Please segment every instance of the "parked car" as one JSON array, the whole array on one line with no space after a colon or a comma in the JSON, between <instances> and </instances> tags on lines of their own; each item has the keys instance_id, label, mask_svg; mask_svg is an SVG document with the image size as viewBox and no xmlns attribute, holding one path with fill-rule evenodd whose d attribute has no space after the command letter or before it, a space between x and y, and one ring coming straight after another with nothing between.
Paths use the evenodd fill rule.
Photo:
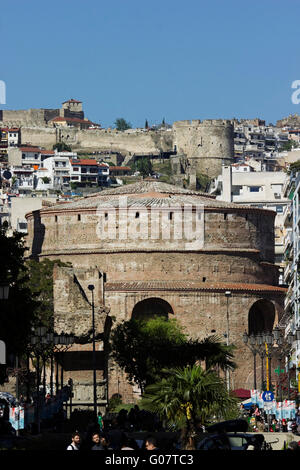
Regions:
<instances>
[{"instance_id":1,"label":"parked car","mask_svg":"<svg viewBox=\"0 0 300 470\"><path fill-rule=\"evenodd\" d=\"M199 440L198 438L197 450L265 450L270 450L269 446L266 442L263 434L253 433L248 433L248 421L241 419L236 420L232 420L214 424L206 428L206 432L201 435Z\"/></svg>"}]
</instances>

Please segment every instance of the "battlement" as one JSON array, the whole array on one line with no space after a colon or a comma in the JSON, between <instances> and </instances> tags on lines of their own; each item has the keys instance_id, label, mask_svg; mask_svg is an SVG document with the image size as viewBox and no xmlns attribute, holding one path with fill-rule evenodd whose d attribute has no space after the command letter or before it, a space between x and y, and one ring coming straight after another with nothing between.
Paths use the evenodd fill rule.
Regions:
<instances>
[{"instance_id":1,"label":"battlement","mask_svg":"<svg viewBox=\"0 0 300 470\"><path fill-rule=\"evenodd\" d=\"M197 120L189 120L175 121L173 124L173 128L183 128L190 127L188 128L205 127L211 126L218 127L228 127L232 126L232 122L231 120L221 119L206 119L202 121L199 119L195 119Z\"/></svg>"}]
</instances>

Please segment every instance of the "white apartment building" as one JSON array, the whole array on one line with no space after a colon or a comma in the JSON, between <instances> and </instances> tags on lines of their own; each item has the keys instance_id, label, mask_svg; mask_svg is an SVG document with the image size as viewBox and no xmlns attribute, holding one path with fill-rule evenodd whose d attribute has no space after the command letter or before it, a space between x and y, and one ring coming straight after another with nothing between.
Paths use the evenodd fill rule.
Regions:
<instances>
[{"instance_id":1,"label":"white apartment building","mask_svg":"<svg viewBox=\"0 0 300 470\"><path fill-rule=\"evenodd\" d=\"M284 230L283 217L284 209L290 202L288 198L283 195L283 187L288 175L284 172L253 171L243 164L232 166L222 166L222 174L217 177L211 185L210 192L216 195L216 198L225 201L272 210L276 211L275 226L275 257L276 263L282 263L284 255L284 238L285 234Z\"/></svg>"},{"instance_id":2,"label":"white apartment building","mask_svg":"<svg viewBox=\"0 0 300 470\"><path fill-rule=\"evenodd\" d=\"M277 128L273 126L255 125L248 123L235 124L234 133L234 142L235 156L242 159L249 157L260 159L264 159L267 154L272 154L279 151L279 150L284 143L288 141L289 137L288 133L283 131L281 128Z\"/></svg>"},{"instance_id":3,"label":"white apartment building","mask_svg":"<svg viewBox=\"0 0 300 470\"><path fill-rule=\"evenodd\" d=\"M71 169L70 160L69 156L62 156L59 152L53 156L46 159L41 163L41 167L36 171L38 182L37 189L46 189L42 186L48 185L48 188L57 189L61 189L65 186L69 186L70 180Z\"/></svg>"},{"instance_id":4,"label":"white apartment building","mask_svg":"<svg viewBox=\"0 0 300 470\"><path fill-rule=\"evenodd\" d=\"M8 142L8 148L13 147L18 147L18 146L20 142L20 129L18 128L9 128L7 132Z\"/></svg>"},{"instance_id":5,"label":"white apartment building","mask_svg":"<svg viewBox=\"0 0 300 470\"><path fill-rule=\"evenodd\" d=\"M300 259L300 173L292 174L285 185L284 191L285 196L289 198L292 203L286 209L284 215L284 222L286 229L285 252L285 257L284 282L288 287L287 294L285 300L285 312L284 319L282 323L286 330L287 335L289 332L296 333L298 338L293 345L293 353L290 366L300 367L300 283L299 279ZM298 378L298 386L300 383L300 372Z\"/></svg>"},{"instance_id":6,"label":"white apartment building","mask_svg":"<svg viewBox=\"0 0 300 470\"><path fill-rule=\"evenodd\" d=\"M90 159L71 159L70 162L71 166L70 177L70 182L75 183L81 184L98 185L99 164L96 160Z\"/></svg>"}]
</instances>

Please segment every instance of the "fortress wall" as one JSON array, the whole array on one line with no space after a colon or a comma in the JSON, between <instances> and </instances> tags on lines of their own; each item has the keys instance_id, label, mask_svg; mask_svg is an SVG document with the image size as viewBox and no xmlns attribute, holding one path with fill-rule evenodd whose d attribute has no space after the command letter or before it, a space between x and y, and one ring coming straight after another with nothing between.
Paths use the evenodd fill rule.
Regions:
<instances>
[{"instance_id":1,"label":"fortress wall","mask_svg":"<svg viewBox=\"0 0 300 470\"><path fill-rule=\"evenodd\" d=\"M21 144L30 143L33 145L40 146L45 148L51 150L53 146L57 143L57 135L56 137L57 132L55 128L39 127L22 127L21 132Z\"/></svg>"},{"instance_id":2,"label":"fortress wall","mask_svg":"<svg viewBox=\"0 0 300 470\"><path fill-rule=\"evenodd\" d=\"M194 171L206 174L211 177L216 177L221 173L223 160L230 162L234 155L234 127L230 120L206 120L202 122L199 120L193 120L191 121L178 121L173 124L174 136L174 143L179 154L183 153L187 156Z\"/></svg>"},{"instance_id":3,"label":"fortress wall","mask_svg":"<svg viewBox=\"0 0 300 470\"><path fill-rule=\"evenodd\" d=\"M45 117L44 119L45 114L43 109L29 109L27 110L2 110L2 119L3 123L15 123L20 125L24 125L24 123L36 123L41 124L45 123Z\"/></svg>"},{"instance_id":4,"label":"fortress wall","mask_svg":"<svg viewBox=\"0 0 300 470\"><path fill-rule=\"evenodd\" d=\"M172 148L167 139L170 136L164 136L164 134L157 136L153 133L136 132L132 133L101 130L96 129L86 130L69 129L65 128L60 130L60 136L61 140L72 145L74 149L78 148L83 149L100 149L114 151L130 155L142 153L156 153L161 151L171 150Z\"/></svg>"},{"instance_id":5,"label":"fortress wall","mask_svg":"<svg viewBox=\"0 0 300 470\"><path fill-rule=\"evenodd\" d=\"M128 155L148 153L158 153L161 151L168 151L172 150L173 141L171 132L150 133L134 132L129 133L94 129L88 130L82 130L74 128L60 128L36 126L30 126L21 128L21 144L28 143L51 149L55 143L62 141L71 146L73 150L102 150L106 151L110 150Z\"/></svg>"}]
</instances>

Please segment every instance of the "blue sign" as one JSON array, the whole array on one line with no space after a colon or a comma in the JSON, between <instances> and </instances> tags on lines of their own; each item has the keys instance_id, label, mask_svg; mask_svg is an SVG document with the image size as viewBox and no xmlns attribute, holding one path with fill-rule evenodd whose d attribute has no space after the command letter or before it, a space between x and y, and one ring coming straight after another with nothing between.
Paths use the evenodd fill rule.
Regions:
<instances>
[{"instance_id":1,"label":"blue sign","mask_svg":"<svg viewBox=\"0 0 300 470\"><path fill-rule=\"evenodd\" d=\"M268 402L272 402L274 400L274 396L273 392L269 391L265 391L264 393L263 391L262 397L263 401Z\"/></svg>"}]
</instances>

